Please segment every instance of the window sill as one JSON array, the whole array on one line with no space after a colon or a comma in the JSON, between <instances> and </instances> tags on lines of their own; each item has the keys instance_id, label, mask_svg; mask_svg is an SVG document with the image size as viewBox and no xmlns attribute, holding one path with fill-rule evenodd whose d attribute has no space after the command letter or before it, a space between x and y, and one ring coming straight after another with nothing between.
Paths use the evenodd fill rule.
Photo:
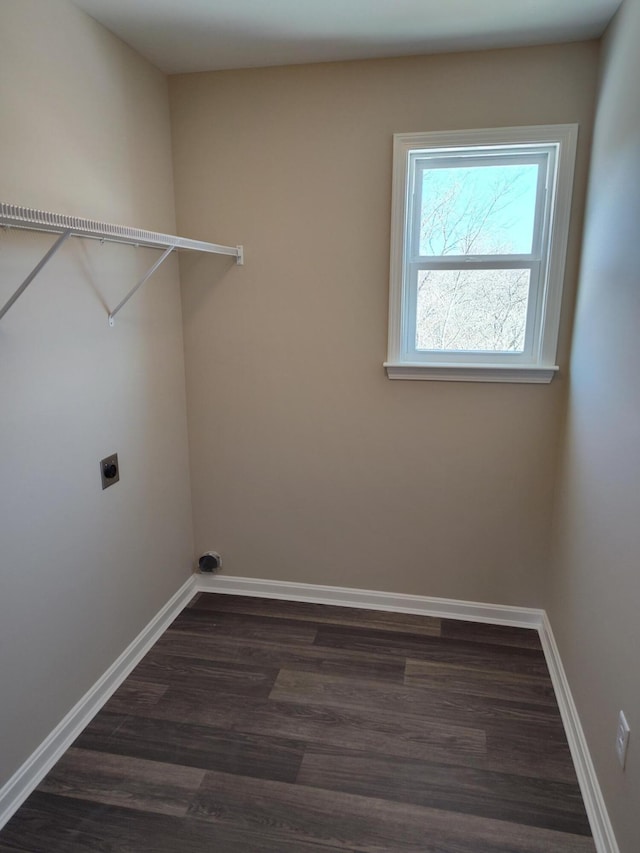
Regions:
<instances>
[{"instance_id":1,"label":"window sill","mask_svg":"<svg viewBox=\"0 0 640 853\"><path fill-rule=\"evenodd\" d=\"M384 362L389 379L476 382L526 383L549 384L558 370L558 366L542 367L511 365L472 365L452 364L404 363Z\"/></svg>"}]
</instances>

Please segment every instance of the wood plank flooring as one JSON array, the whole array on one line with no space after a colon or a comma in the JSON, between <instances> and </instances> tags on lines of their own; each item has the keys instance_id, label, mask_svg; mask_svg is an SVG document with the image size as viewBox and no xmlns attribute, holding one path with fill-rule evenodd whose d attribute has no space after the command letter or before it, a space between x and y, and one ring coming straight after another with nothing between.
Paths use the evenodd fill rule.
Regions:
<instances>
[{"instance_id":1,"label":"wood plank flooring","mask_svg":"<svg viewBox=\"0 0 640 853\"><path fill-rule=\"evenodd\" d=\"M348 608L203 593L182 613L0 833L0 853L78 853L88 851L135 853L329 853L596 853L542 651L535 631Z\"/></svg>"}]
</instances>

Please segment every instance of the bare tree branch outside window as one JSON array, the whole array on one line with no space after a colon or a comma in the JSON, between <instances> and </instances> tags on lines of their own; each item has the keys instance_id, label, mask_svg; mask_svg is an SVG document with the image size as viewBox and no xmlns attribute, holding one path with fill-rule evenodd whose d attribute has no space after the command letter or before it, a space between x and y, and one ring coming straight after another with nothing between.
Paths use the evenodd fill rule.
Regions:
<instances>
[{"instance_id":1,"label":"bare tree branch outside window","mask_svg":"<svg viewBox=\"0 0 640 853\"><path fill-rule=\"evenodd\" d=\"M537 177L537 165L484 167L426 168L422 173L422 205L419 240L421 257L484 256L481 268L438 269L418 270L417 289L416 349L424 350L523 352L530 281L530 269L491 269L490 257L531 253Z\"/></svg>"}]
</instances>

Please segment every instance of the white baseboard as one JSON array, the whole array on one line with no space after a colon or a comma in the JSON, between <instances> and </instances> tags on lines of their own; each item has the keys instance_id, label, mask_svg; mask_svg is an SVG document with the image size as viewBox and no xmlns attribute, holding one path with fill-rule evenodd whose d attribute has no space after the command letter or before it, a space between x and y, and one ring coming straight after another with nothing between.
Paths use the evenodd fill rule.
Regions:
<instances>
[{"instance_id":1,"label":"white baseboard","mask_svg":"<svg viewBox=\"0 0 640 853\"><path fill-rule=\"evenodd\" d=\"M175 594L110 667L70 711L35 751L0 790L0 829L6 823L120 685L126 678L169 625L196 593L196 583L193 575Z\"/></svg>"},{"instance_id":2,"label":"white baseboard","mask_svg":"<svg viewBox=\"0 0 640 853\"><path fill-rule=\"evenodd\" d=\"M470 602L459 600L340 587L216 575L198 574L196 582L198 591L241 595L370 609L405 613L538 629L542 623L543 611L538 609Z\"/></svg>"},{"instance_id":3,"label":"white baseboard","mask_svg":"<svg viewBox=\"0 0 640 853\"><path fill-rule=\"evenodd\" d=\"M327 604L406 613L529 628L539 632L595 842L597 853L620 853L611 825L584 734L548 618L544 610L340 587L225 576L196 574L185 583L96 683L74 707L0 791L0 828L5 824L165 630L197 592L211 592Z\"/></svg>"},{"instance_id":4,"label":"white baseboard","mask_svg":"<svg viewBox=\"0 0 640 853\"><path fill-rule=\"evenodd\" d=\"M620 853L608 814L584 733L548 617L545 611L539 633L561 715L597 851L601 853Z\"/></svg>"}]
</instances>

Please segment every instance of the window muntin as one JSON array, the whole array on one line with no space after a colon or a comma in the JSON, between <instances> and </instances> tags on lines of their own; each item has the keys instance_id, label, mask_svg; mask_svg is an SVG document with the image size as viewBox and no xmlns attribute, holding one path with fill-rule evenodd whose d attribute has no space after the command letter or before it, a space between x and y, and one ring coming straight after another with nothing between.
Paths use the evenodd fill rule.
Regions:
<instances>
[{"instance_id":1,"label":"window muntin","mask_svg":"<svg viewBox=\"0 0 640 853\"><path fill-rule=\"evenodd\" d=\"M549 378L530 381L550 381L554 364L577 126L397 135L395 145L389 357L386 366L391 377L393 368L401 366L472 366L546 368ZM391 378L430 378L402 373Z\"/></svg>"}]
</instances>

